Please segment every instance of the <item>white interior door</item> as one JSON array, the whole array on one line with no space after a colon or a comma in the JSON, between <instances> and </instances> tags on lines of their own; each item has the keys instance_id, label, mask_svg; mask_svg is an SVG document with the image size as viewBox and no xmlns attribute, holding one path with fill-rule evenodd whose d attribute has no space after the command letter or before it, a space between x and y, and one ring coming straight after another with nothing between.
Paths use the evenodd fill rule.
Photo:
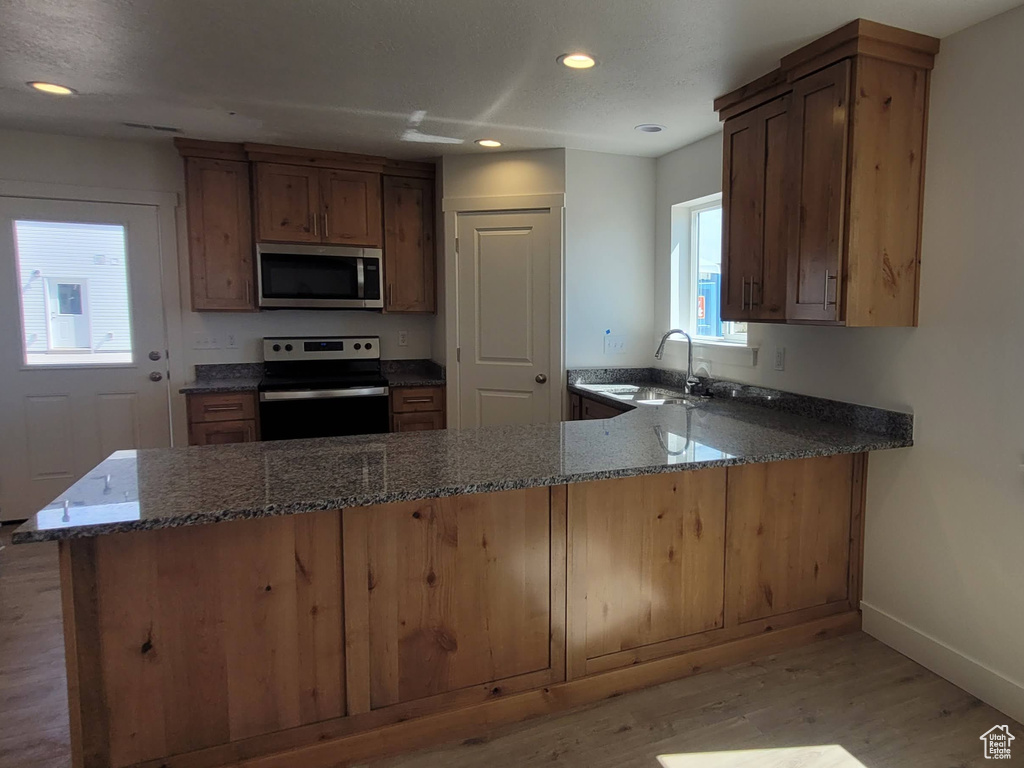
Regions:
<instances>
[{"instance_id":1,"label":"white interior door","mask_svg":"<svg viewBox=\"0 0 1024 768\"><path fill-rule=\"evenodd\" d=\"M170 445L165 323L162 303L157 208L149 206L0 197L0 432L0 520L24 519L54 500L75 481L115 450Z\"/></svg>"},{"instance_id":2,"label":"white interior door","mask_svg":"<svg viewBox=\"0 0 1024 768\"><path fill-rule=\"evenodd\" d=\"M551 335L561 333L560 315L553 311L553 274L553 269L560 269L560 223L550 210L459 213L457 219L459 390L459 423L462 428L493 425L538 423L561 420L561 399L559 389L561 374L551 352L559 346Z\"/></svg>"}]
</instances>

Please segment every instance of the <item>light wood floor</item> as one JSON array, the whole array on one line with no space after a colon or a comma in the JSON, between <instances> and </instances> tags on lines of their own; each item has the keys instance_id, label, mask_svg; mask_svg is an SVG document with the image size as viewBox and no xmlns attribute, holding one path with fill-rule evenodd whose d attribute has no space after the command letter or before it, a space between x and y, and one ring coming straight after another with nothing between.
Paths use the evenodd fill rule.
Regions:
<instances>
[{"instance_id":1,"label":"light wood floor","mask_svg":"<svg viewBox=\"0 0 1024 768\"><path fill-rule=\"evenodd\" d=\"M513 768L541 765L598 768L658 768L660 755L666 768L734 768L747 765L762 768L958 768L987 765L979 736L993 725L1006 723L1024 744L1024 727L868 636L860 633L630 694L580 710L498 729L482 738L371 764L373 768ZM0 768L55 768L68 766L67 711L56 553L55 545L7 546L0 557ZM1001 764L1024 765L1024 745L1014 758ZM748 755L721 754L737 750L769 750ZM10 526L0 531L0 545L9 542Z\"/></svg>"}]
</instances>

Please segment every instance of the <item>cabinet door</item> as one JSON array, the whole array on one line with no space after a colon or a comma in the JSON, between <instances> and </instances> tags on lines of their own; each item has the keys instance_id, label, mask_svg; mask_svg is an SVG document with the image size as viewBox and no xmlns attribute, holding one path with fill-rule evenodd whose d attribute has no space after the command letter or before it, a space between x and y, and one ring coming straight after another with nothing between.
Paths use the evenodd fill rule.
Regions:
<instances>
[{"instance_id":1,"label":"cabinet door","mask_svg":"<svg viewBox=\"0 0 1024 768\"><path fill-rule=\"evenodd\" d=\"M796 217L790 236L787 319L832 322L842 320L843 276L842 242L846 204L847 157L849 112L850 60L845 60L795 82L792 97L791 145L792 169L794 174Z\"/></svg>"},{"instance_id":2,"label":"cabinet door","mask_svg":"<svg viewBox=\"0 0 1024 768\"><path fill-rule=\"evenodd\" d=\"M721 316L723 320L743 322L749 318L748 291L755 265L761 262L762 246L764 190L764 138L763 127L758 110L754 110L727 121L724 128L723 171L723 222L721 294Z\"/></svg>"},{"instance_id":3,"label":"cabinet door","mask_svg":"<svg viewBox=\"0 0 1024 768\"><path fill-rule=\"evenodd\" d=\"M389 312L436 312L435 283L434 210L434 181L427 179L413 179L384 177L384 220L385 238L384 249L386 292L385 310Z\"/></svg>"},{"instance_id":4,"label":"cabinet door","mask_svg":"<svg viewBox=\"0 0 1024 768\"><path fill-rule=\"evenodd\" d=\"M444 412L433 412L407 413L397 413L393 415L392 432L430 431L444 428Z\"/></svg>"},{"instance_id":5,"label":"cabinet door","mask_svg":"<svg viewBox=\"0 0 1024 768\"><path fill-rule=\"evenodd\" d=\"M236 421L221 421L190 424L190 445L217 445L237 443L253 442L257 440L256 431L256 422L251 420L240 420Z\"/></svg>"},{"instance_id":6,"label":"cabinet door","mask_svg":"<svg viewBox=\"0 0 1024 768\"><path fill-rule=\"evenodd\" d=\"M473 701L492 699L497 695L541 686L564 677L564 641L565 505L559 489L534 488L347 509L343 511L345 618L350 712L355 713L415 703L417 713Z\"/></svg>"},{"instance_id":7,"label":"cabinet door","mask_svg":"<svg viewBox=\"0 0 1024 768\"><path fill-rule=\"evenodd\" d=\"M573 484L568 486L568 678L634 663L633 649L648 648L649 659L674 652L669 642L722 627L723 612L726 509L726 469L714 469Z\"/></svg>"},{"instance_id":8,"label":"cabinet door","mask_svg":"<svg viewBox=\"0 0 1024 768\"><path fill-rule=\"evenodd\" d=\"M321 232L321 242L335 244L374 247L382 247L381 208L381 177L378 173L339 170L322 170L320 177L323 211L323 224Z\"/></svg>"},{"instance_id":9,"label":"cabinet door","mask_svg":"<svg viewBox=\"0 0 1024 768\"><path fill-rule=\"evenodd\" d=\"M258 241L269 241L303 243L321 243L321 215L319 169L308 167L269 163L256 163L256 188Z\"/></svg>"},{"instance_id":10,"label":"cabinet door","mask_svg":"<svg viewBox=\"0 0 1024 768\"><path fill-rule=\"evenodd\" d=\"M751 283L748 290L749 320L782 321L786 316L788 255L790 232L795 212L792 202L792 186L789 179L790 157L789 143L791 96L787 95L758 109L764 142L763 209L763 236L759 261L751 261Z\"/></svg>"},{"instance_id":11,"label":"cabinet door","mask_svg":"<svg viewBox=\"0 0 1024 768\"><path fill-rule=\"evenodd\" d=\"M254 277L249 165L245 162L190 157L185 159L191 301L193 310L252 311L256 309L253 287Z\"/></svg>"},{"instance_id":12,"label":"cabinet door","mask_svg":"<svg viewBox=\"0 0 1024 768\"><path fill-rule=\"evenodd\" d=\"M850 563L851 523L853 504L854 456L846 455L734 467L728 470L728 517L726 565L726 627L849 599L848 574Z\"/></svg>"},{"instance_id":13,"label":"cabinet door","mask_svg":"<svg viewBox=\"0 0 1024 768\"><path fill-rule=\"evenodd\" d=\"M623 411L585 397L581 397L581 403L582 419L587 420L608 419L620 415Z\"/></svg>"}]
</instances>

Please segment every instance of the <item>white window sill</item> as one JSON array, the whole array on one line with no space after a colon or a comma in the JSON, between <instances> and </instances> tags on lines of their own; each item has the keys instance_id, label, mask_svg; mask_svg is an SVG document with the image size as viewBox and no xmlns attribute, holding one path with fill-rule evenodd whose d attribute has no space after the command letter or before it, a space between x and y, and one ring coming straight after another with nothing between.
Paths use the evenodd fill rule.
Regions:
<instances>
[{"instance_id":1,"label":"white window sill","mask_svg":"<svg viewBox=\"0 0 1024 768\"><path fill-rule=\"evenodd\" d=\"M759 347L750 347L743 343L706 339L695 339L693 354L695 370L700 371L699 362L711 363L711 375L714 376L715 366L717 364L751 368L756 367ZM687 352L685 339L670 339L666 345L666 362L669 367L679 367L680 360L685 367Z\"/></svg>"}]
</instances>

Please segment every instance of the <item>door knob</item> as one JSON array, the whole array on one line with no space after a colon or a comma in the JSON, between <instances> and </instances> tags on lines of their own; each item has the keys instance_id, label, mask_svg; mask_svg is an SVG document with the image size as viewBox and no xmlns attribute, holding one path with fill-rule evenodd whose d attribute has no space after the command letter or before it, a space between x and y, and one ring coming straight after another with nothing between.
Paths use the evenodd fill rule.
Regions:
<instances>
[{"instance_id":1,"label":"door knob","mask_svg":"<svg viewBox=\"0 0 1024 768\"><path fill-rule=\"evenodd\" d=\"M161 352L153 350L147 355L151 361L159 361L161 358Z\"/></svg>"},{"instance_id":2,"label":"door knob","mask_svg":"<svg viewBox=\"0 0 1024 768\"><path fill-rule=\"evenodd\" d=\"M158 371L154 371L149 374L149 379L154 382L158 382L163 379L163 375Z\"/></svg>"},{"instance_id":3,"label":"door knob","mask_svg":"<svg viewBox=\"0 0 1024 768\"><path fill-rule=\"evenodd\" d=\"M535 379L536 382L541 384L546 383L547 379L547 377L545 374L541 373L536 376Z\"/></svg>"}]
</instances>

